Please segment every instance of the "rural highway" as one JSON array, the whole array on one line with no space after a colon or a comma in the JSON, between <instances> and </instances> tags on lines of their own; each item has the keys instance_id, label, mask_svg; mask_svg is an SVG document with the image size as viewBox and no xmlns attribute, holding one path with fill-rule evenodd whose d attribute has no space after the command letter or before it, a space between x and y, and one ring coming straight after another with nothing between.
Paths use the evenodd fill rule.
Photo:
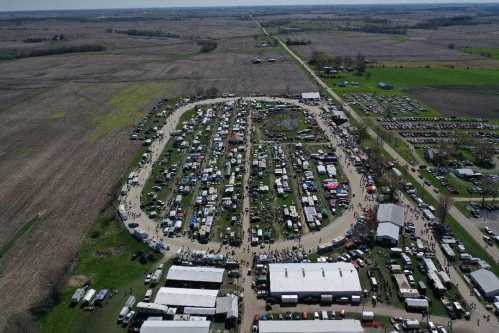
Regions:
<instances>
[{"instance_id":1,"label":"rural highway","mask_svg":"<svg viewBox=\"0 0 499 333\"><path fill-rule=\"evenodd\" d=\"M284 50L302 66L312 78L316 81L318 85L330 94L357 122L365 125L368 133L373 139L378 139L378 135L363 119L356 111L352 108L314 72L312 68L285 44L282 40L277 37L270 35L264 28L260 26L263 32L268 36L276 39ZM483 234L477 225L474 224L473 220L468 218L463 214L459 210L455 205L452 205L449 211L449 215L453 217L470 236L485 250L497 264L499 261L499 248L495 246L489 246L483 238ZM390 156L394 160L398 162L401 166L406 167L407 171L423 188L426 186L417 171L412 171L408 162L397 152L389 145L383 141L383 148ZM440 195L431 191L427 191L438 203Z\"/></svg>"}]
</instances>

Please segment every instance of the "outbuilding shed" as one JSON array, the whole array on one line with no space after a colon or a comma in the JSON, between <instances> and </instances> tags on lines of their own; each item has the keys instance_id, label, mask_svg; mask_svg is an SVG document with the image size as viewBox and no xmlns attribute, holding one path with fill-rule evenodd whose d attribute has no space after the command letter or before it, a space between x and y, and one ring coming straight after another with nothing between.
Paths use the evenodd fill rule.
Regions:
<instances>
[{"instance_id":1,"label":"outbuilding shed","mask_svg":"<svg viewBox=\"0 0 499 333\"><path fill-rule=\"evenodd\" d=\"M403 207L395 204L383 204L379 205L377 213L377 219L379 223L389 222L401 227L404 225L405 216Z\"/></svg>"},{"instance_id":2,"label":"outbuilding shed","mask_svg":"<svg viewBox=\"0 0 499 333\"><path fill-rule=\"evenodd\" d=\"M480 269L471 273L470 272L470 277L473 282L478 288L484 297L491 299L495 297L495 296L499 296L499 280L496 275L492 272L488 270L484 269Z\"/></svg>"},{"instance_id":3,"label":"outbuilding shed","mask_svg":"<svg viewBox=\"0 0 499 333\"><path fill-rule=\"evenodd\" d=\"M305 92L301 94L302 100L307 101L319 101L320 99L320 93L318 92Z\"/></svg>"},{"instance_id":4,"label":"outbuilding shed","mask_svg":"<svg viewBox=\"0 0 499 333\"><path fill-rule=\"evenodd\" d=\"M377 230L376 237L377 242L387 243L392 246L394 246L398 245L399 239L400 227L392 223L387 222L385 223L379 223Z\"/></svg>"}]
</instances>

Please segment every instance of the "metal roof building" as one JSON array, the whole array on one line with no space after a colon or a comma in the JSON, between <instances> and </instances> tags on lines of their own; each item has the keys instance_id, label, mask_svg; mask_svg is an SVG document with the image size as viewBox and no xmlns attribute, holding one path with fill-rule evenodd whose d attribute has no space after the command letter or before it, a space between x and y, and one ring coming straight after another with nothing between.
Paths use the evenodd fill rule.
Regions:
<instances>
[{"instance_id":1,"label":"metal roof building","mask_svg":"<svg viewBox=\"0 0 499 333\"><path fill-rule=\"evenodd\" d=\"M485 269L480 269L471 273L470 272L470 276L475 285L478 287L483 296L489 299L499 295L499 280L496 275L492 272Z\"/></svg>"},{"instance_id":2,"label":"metal roof building","mask_svg":"<svg viewBox=\"0 0 499 333\"><path fill-rule=\"evenodd\" d=\"M228 295L224 297L219 297L217 300L216 309L216 313L219 314L227 314L228 319L229 318L238 318L239 316L238 296L234 295Z\"/></svg>"},{"instance_id":3,"label":"metal roof building","mask_svg":"<svg viewBox=\"0 0 499 333\"><path fill-rule=\"evenodd\" d=\"M210 321L174 321L152 320L146 320L143 324L140 329L140 333L209 333Z\"/></svg>"},{"instance_id":4,"label":"metal roof building","mask_svg":"<svg viewBox=\"0 0 499 333\"><path fill-rule=\"evenodd\" d=\"M385 223L379 223L377 230L376 236L376 240L384 242L388 242L392 245L397 245L399 241L399 239L400 227L392 223L387 222Z\"/></svg>"},{"instance_id":5,"label":"metal roof building","mask_svg":"<svg viewBox=\"0 0 499 333\"><path fill-rule=\"evenodd\" d=\"M354 266L351 263L340 262L336 263L295 263L269 264L270 293L272 296L293 295L298 295L299 297L312 296L331 295L337 297L349 297L353 295L360 295L362 290L358 273Z\"/></svg>"},{"instance_id":6,"label":"metal roof building","mask_svg":"<svg viewBox=\"0 0 499 333\"><path fill-rule=\"evenodd\" d=\"M259 332L262 333L363 333L364 331L359 320L345 319L343 320L295 320L291 321L281 320L269 320L259 321Z\"/></svg>"},{"instance_id":7,"label":"metal roof building","mask_svg":"<svg viewBox=\"0 0 499 333\"><path fill-rule=\"evenodd\" d=\"M215 308L218 290L202 289L175 288L165 287L161 287L157 293L154 303L177 307L194 307Z\"/></svg>"},{"instance_id":8,"label":"metal roof building","mask_svg":"<svg viewBox=\"0 0 499 333\"><path fill-rule=\"evenodd\" d=\"M302 99L305 100L320 100L320 93L318 92L305 92L301 94Z\"/></svg>"},{"instance_id":9,"label":"metal roof building","mask_svg":"<svg viewBox=\"0 0 499 333\"><path fill-rule=\"evenodd\" d=\"M405 216L403 207L393 204L381 204L378 208L377 215L377 219L379 223L390 222L401 227L404 225Z\"/></svg>"},{"instance_id":10,"label":"metal roof building","mask_svg":"<svg viewBox=\"0 0 499 333\"><path fill-rule=\"evenodd\" d=\"M167 280L186 281L198 282L217 283L222 283L223 279L224 269L204 266L171 266L168 272L167 276Z\"/></svg>"}]
</instances>

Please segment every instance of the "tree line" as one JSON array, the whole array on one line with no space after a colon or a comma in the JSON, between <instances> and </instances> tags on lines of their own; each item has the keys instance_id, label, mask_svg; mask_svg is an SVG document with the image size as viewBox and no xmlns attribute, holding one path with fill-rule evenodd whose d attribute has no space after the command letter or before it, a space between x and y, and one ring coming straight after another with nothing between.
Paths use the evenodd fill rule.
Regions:
<instances>
[{"instance_id":1,"label":"tree line","mask_svg":"<svg viewBox=\"0 0 499 333\"><path fill-rule=\"evenodd\" d=\"M312 65L316 66L320 68L325 67L331 67L338 68L342 66L348 69L355 69L358 74L363 74L366 70L366 58L361 54L359 52L355 58L348 56L332 56L324 52L320 51L314 51L309 62Z\"/></svg>"},{"instance_id":2,"label":"tree line","mask_svg":"<svg viewBox=\"0 0 499 333\"><path fill-rule=\"evenodd\" d=\"M286 45L291 46L308 45L312 44L310 40L296 40L288 38L286 41Z\"/></svg>"},{"instance_id":3,"label":"tree line","mask_svg":"<svg viewBox=\"0 0 499 333\"><path fill-rule=\"evenodd\" d=\"M175 34L170 32L166 32L159 30L142 30L136 29L118 30L109 29L105 30L109 33L113 33L112 32L120 34L125 34L131 36L157 37L177 38L181 37L177 34Z\"/></svg>"},{"instance_id":4,"label":"tree line","mask_svg":"<svg viewBox=\"0 0 499 333\"><path fill-rule=\"evenodd\" d=\"M48 48L26 49L6 49L0 51L0 60L11 60L24 58L45 56L54 55L64 54L68 53L91 52L97 52L106 50L105 46L97 44L86 44L82 45L64 46Z\"/></svg>"}]
</instances>

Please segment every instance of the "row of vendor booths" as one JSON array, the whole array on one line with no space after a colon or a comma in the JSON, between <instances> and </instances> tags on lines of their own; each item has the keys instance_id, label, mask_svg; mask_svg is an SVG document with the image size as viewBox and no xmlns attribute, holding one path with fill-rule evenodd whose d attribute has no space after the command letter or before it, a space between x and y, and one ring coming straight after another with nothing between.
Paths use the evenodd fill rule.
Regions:
<instances>
[{"instance_id":1,"label":"row of vendor booths","mask_svg":"<svg viewBox=\"0 0 499 333\"><path fill-rule=\"evenodd\" d=\"M350 195L349 190L348 183L342 183L338 181L337 161L337 157L336 153L332 152L327 153L327 152L320 151L316 154L311 154L311 156L315 161L318 174L321 176L327 177L322 182L327 202L332 213L335 214L339 208L347 208L350 202L349 195Z\"/></svg>"},{"instance_id":2,"label":"row of vendor booths","mask_svg":"<svg viewBox=\"0 0 499 333\"><path fill-rule=\"evenodd\" d=\"M430 304L427 297L425 297L427 287L424 281L417 281L412 270L413 264L411 256L400 248L392 248L390 251L391 256L400 258L400 264L392 264L388 267L397 286L398 294L401 299L403 299L408 311L427 312ZM446 293L454 285L447 272L437 268L431 257L425 257L423 253L424 249L421 249L417 256L418 264L418 269L424 273L430 286L435 294L445 300ZM375 280L370 283L376 285L377 283Z\"/></svg>"},{"instance_id":3,"label":"row of vendor booths","mask_svg":"<svg viewBox=\"0 0 499 333\"><path fill-rule=\"evenodd\" d=\"M165 170L167 172L177 172L177 169L182 169L182 174L180 180L175 189L175 194L172 201L170 202L168 214L162 219L161 224L165 235L171 237L178 233L182 233L187 213L183 205L185 197L191 193L200 180L200 176L202 172L201 168L206 158L207 147L201 136L202 132L208 130L215 117L217 112L216 107L214 108L203 106L198 106L195 115L190 119L181 124L181 129L174 132L174 147L178 149L185 150L189 149L186 154L186 158L182 165L175 165L175 169ZM194 134L192 141L188 140L190 136L196 129L198 132Z\"/></svg>"},{"instance_id":4,"label":"row of vendor booths","mask_svg":"<svg viewBox=\"0 0 499 333\"><path fill-rule=\"evenodd\" d=\"M320 230L324 218L327 213L326 207L322 207L319 198L319 186L324 187L325 198L329 206L330 211L334 214L339 206L347 207L349 203L349 190L347 184L340 184L337 179L337 168L336 170L337 156L333 151L327 153L321 150L309 156L314 160L318 175L326 177L320 185L311 168L308 157L301 144L296 144L294 157L296 166L300 168L303 174L299 184L302 191L301 201L303 208L305 219L311 230Z\"/></svg>"},{"instance_id":5,"label":"row of vendor booths","mask_svg":"<svg viewBox=\"0 0 499 333\"><path fill-rule=\"evenodd\" d=\"M175 197L174 206L165 222L165 234L172 235L182 230L185 214L180 209L185 195L189 195L196 184L200 183L200 189L196 197L191 218L189 224L193 237L204 243L208 241L215 222L215 218L221 209L236 210L240 202L237 187L244 173L244 136L246 132L246 111L241 111L234 116L234 102L228 102L223 105L220 118L213 135L213 142L209 150L209 159L204 168L200 169L191 177L191 183L187 178L183 188L179 187L177 196ZM211 125L214 114L212 108L206 111L213 115L208 118L203 118L202 124ZM218 167L220 158L225 158L224 171ZM185 187L190 185L188 192L182 191ZM219 188L221 181L225 182L223 188ZM235 116L235 121L231 123L230 119ZM235 217L234 222L238 222L239 218Z\"/></svg>"}]
</instances>

